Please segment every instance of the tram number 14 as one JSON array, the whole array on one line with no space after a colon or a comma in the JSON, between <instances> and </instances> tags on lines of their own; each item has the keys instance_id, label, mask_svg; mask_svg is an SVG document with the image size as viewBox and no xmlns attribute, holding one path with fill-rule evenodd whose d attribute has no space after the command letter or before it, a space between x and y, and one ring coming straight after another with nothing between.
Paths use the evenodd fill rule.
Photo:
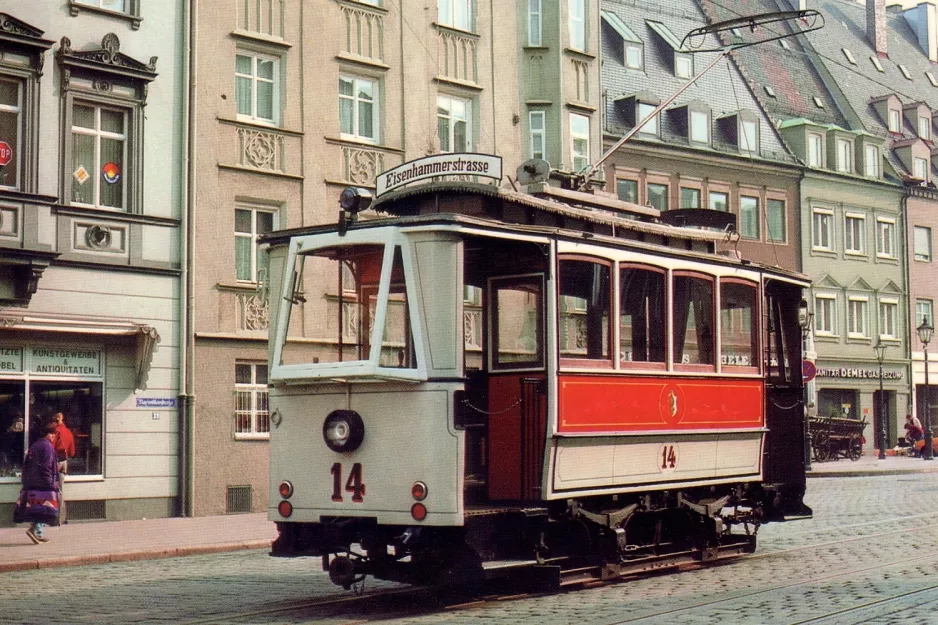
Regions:
<instances>
[{"instance_id":1,"label":"tram number 14","mask_svg":"<svg viewBox=\"0 0 938 625\"><path fill-rule=\"evenodd\" d=\"M358 503L362 503L366 491L366 487L362 480L362 467L361 463L354 463L344 486L344 491L352 493L352 501ZM337 462L332 465L331 472L333 479L333 491L331 500L335 502L343 502L342 487L342 475L343 473L342 464Z\"/></svg>"},{"instance_id":2,"label":"tram number 14","mask_svg":"<svg viewBox=\"0 0 938 625\"><path fill-rule=\"evenodd\" d=\"M675 471L677 467L679 458L678 450L678 446L674 444L663 444L660 448L659 459L660 457L660 470L663 472L668 472Z\"/></svg>"}]
</instances>

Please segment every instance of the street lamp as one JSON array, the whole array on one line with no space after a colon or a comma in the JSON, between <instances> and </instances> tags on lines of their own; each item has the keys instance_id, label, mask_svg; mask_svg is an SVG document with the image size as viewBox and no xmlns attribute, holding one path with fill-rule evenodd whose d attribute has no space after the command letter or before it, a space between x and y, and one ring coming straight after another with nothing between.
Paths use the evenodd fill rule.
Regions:
<instances>
[{"instance_id":1,"label":"street lamp","mask_svg":"<svg viewBox=\"0 0 938 625\"><path fill-rule=\"evenodd\" d=\"M930 414L929 397L930 393L929 382L928 359L927 347L933 335L934 327L928 323L928 316L923 316L922 323L918 326L917 331L920 340L923 346L925 369L925 391L924 395L925 399L924 422L924 444L922 458L925 460L933 460L932 433L930 425Z\"/></svg>"},{"instance_id":2,"label":"street lamp","mask_svg":"<svg viewBox=\"0 0 938 625\"><path fill-rule=\"evenodd\" d=\"M811 470L811 463L812 437L809 425L807 410L807 385L803 378L803 397L804 415L803 419L804 425L804 440L805 470ZM813 313L808 311L808 304L806 300L802 298L798 308L798 322L802 332L802 359L806 350L807 341L811 328L811 324Z\"/></svg>"},{"instance_id":3,"label":"street lamp","mask_svg":"<svg viewBox=\"0 0 938 625\"><path fill-rule=\"evenodd\" d=\"M885 449L887 440L886 425L886 404L884 400L883 383L883 364L887 345L883 343L881 339L878 339L877 343L874 347L876 358L879 364L879 435L880 441L878 458L882 460L886 459L886 454Z\"/></svg>"}]
</instances>

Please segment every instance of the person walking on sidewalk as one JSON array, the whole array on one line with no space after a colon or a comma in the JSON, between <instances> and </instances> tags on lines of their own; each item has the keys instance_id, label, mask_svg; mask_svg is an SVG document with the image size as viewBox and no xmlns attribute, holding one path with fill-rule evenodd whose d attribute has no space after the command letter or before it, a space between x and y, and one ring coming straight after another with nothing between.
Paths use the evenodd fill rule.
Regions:
<instances>
[{"instance_id":1,"label":"person walking on sidewalk","mask_svg":"<svg viewBox=\"0 0 938 625\"><path fill-rule=\"evenodd\" d=\"M56 524L58 520L59 479L57 458L54 443L58 425L52 420L40 426L41 437L29 447L22 469L22 481L23 487L14 514L14 522L31 522L31 526L26 532L28 537L36 544L47 543L49 539L44 536L44 530L47 524Z\"/></svg>"}]
</instances>

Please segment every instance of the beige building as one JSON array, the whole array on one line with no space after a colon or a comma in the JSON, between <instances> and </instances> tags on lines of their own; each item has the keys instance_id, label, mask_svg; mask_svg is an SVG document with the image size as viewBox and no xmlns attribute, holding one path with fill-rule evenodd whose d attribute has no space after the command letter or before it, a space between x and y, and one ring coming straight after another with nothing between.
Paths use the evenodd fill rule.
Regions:
<instances>
[{"instance_id":1,"label":"beige building","mask_svg":"<svg viewBox=\"0 0 938 625\"><path fill-rule=\"evenodd\" d=\"M502 156L506 175L531 156L546 158L558 169L583 168L599 151L598 5L591 0L518 0L515 10L503 11L503 4L463 0L412 1L298 0L243 2L204 0L194 4L191 28L193 55L189 189L193 219L190 263L194 276L190 305L195 364L187 384L192 401L186 423L191 427L187 513L202 515L266 510L269 423L266 397L268 308L263 293L264 255L258 252L258 237L271 230L336 221L339 195L346 186L374 187L374 175L408 160L440 152L480 152Z\"/></svg>"}]
</instances>

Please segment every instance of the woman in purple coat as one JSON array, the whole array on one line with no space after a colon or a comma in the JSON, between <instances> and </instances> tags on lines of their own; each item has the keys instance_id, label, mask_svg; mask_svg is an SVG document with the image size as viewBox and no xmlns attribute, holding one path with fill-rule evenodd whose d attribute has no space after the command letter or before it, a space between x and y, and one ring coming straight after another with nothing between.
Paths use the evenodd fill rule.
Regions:
<instances>
[{"instance_id":1,"label":"woman in purple coat","mask_svg":"<svg viewBox=\"0 0 938 625\"><path fill-rule=\"evenodd\" d=\"M23 520L33 523L26 533L35 544L49 542L44 536L44 530L47 523L55 523L57 519L59 486L57 464L57 457L53 442L57 429L56 422L47 422L42 425L40 432L43 436L31 445L27 452L22 471L23 497L28 497L28 491L39 491L45 493L51 501L54 497L54 506L42 505L28 508Z\"/></svg>"}]
</instances>

